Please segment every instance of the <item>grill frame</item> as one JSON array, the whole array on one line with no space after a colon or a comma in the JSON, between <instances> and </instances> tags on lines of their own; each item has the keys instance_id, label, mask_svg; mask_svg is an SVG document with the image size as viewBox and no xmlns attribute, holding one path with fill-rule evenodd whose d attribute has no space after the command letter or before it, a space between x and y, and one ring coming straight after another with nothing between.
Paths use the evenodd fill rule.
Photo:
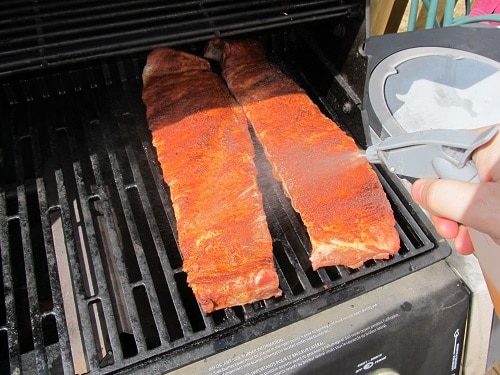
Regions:
<instances>
[{"instance_id":1,"label":"grill frame","mask_svg":"<svg viewBox=\"0 0 500 375\"><path fill-rule=\"evenodd\" d=\"M380 167L377 171L396 211L404 211L397 223L407 222L408 228L398 227L403 242L409 248L388 261L370 261L357 272L340 267L314 272L304 269L305 249L296 250L296 246L307 248L307 236L298 216L291 208L278 182L269 179L270 170L262 172L271 188L263 188L266 205L266 212L275 243L276 262L284 297L195 318L176 288L183 283L175 275L182 275L178 257L168 258L166 244L175 245L175 219L169 202L168 187L164 184L146 123L140 95L143 54L136 58L111 60L108 64L3 84L3 104L11 114L8 127L12 133L15 176L5 176L0 187L0 221L2 260L6 309L10 315L0 327L0 332L6 332L10 370L33 361L40 372L53 368L52 358L64 373L73 373L72 355L58 273L51 216L61 213L62 227L73 274L78 316L90 373L126 373L140 370L168 371L285 326L399 278L445 257L452 251L433 231L426 218L414 205L399 180ZM130 202L132 194L137 199L150 231L150 241L158 257L183 336L169 341L169 323L161 320L164 315L150 270L151 261L133 246L141 279L121 280L121 288L130 289L125 293L125 303L133 329L137 353L126 357L120 336L116 311L112 307L111 285L103 262L102 235L91 207L97 202L106 222L111 224L106 228L119 273L124 276L129 271L120 249L128 230L131 242L142 243L140 220ZM36 194L40 211L53 303L51 308L38 313L37 279L32 279L32 270L29 224L21 241L25 262L27 291L30 302L30 320L34 322L33 349L21 355L16 341L19 331L15 311L19 306L10 290L14 290L10 269L12 245L4 238L11 222L27 223L31 214L24 203L31 194ZM152 348L142 333L141 316L132 292L143 287L149 299L160 345ZM103 351L96 343L96 318L88 309L97 303L104 317L113 359L97 354ZM88 296L92 282L86 281L81 270L82 259L75 233L83 233L99 293ZM53 317L59 344L44 346L43 324L48 315ZM282 263L288 261L302 289L290 284ZM83 225L80 231L74 225L77 215L71 205L76 196ZM327 101L315 96L325 113L335 115L335 110ZM22 158L31 152L22 150L22 142L27 142L34 159L32 167ZM174 229L166 241L160 227L167 225ZM164 210L161 221L155 216L156 202ZM8 167L5 152L9 150L4 141L2 167ZM51 180L56 180L57 200L53 196ZM424 243L419 249L412 249L412 240ZM297 77L303 86L309 87L305 76ZM47 163L51 153L57 156L53 164ZM62 113L54 113L55 108L66 108ZM75 157L84 153L88 148L88 157ZM128 162L136 166L126 171ZM288 61L283 55L276 60ZM15 198L18 212L13 212L15 204Z\"/></svg>"}]
</instances>

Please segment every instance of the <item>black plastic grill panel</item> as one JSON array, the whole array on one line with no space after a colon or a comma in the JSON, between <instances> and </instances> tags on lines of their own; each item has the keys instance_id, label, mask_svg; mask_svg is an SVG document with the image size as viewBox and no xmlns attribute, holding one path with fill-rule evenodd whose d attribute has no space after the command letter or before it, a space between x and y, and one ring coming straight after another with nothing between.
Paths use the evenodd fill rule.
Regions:
<instances>
[{"instance_id":1,"label":"black plastic grill panel","mask_svg":"<svg viewBox=\"0 0 500 375\"><path fill-rule=\"evenodd\" d=\"M79 0L65 1L49 0L27 1L12 0L0 2L0 76L19 71L44 68L63 64L119 54L149 50L156 46L171 46L266 29L336 17L348 17L360 13L363 8L359 0L322 0L306 1L290 0L286 1L270 0L210 0L188 1L129 0L121 1Z\"/></svg>"},{"instance_id":2,"label":"black plastic grill panel","mask_svg":"<svg viewBox=\"0 0 500 375\"><path fill-rule=\"evenodd\" d=\"M141 102L141 76L144 55L103 65L4 84L1 88L0 149L0 254L2 283L0 292L0 372L57 372L69 374L76 372L105 373L133 371L155 365L154 373L169 370L258 336L313 314L317 311L367 291L441 259L449 253L449 248L438 244L412 207L407 196L384 174L379 175L394 209L401 239L401 252L387 261L370 261L358 270L334 267L313 271L308 260L310 246L306 230L277 182L272 177L269 165L257 145L257 164L260 169L259 182L263 195L283 297L204 315L188 286L176 240L175 221L167 187L163 181Z\"/></svg>"}]
</instances>

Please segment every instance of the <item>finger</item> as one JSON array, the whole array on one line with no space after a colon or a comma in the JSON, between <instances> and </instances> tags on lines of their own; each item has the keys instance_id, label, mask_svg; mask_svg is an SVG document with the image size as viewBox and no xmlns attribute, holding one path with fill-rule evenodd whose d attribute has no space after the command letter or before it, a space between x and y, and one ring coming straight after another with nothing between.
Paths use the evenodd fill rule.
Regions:
<instances>
[{"instance_id":1,"label":"finger","mask_svg":"<svg viewBox=\"0 0 500 375\"><path fill-rule=\"evenodd\" d=\"M448 219L440 216L431 215L431 219L438 233L445 238L449 239L454 238L458 235L459 226L457 222Z\"/></svg>"},{"instance_id":2,"label":"finger","mask_svg":"<svg viewBox=\"0 0 500 375\"><path fill-rule=\"evenodd\" d=\"M500 227L498 223L500 219L500 183L493 182L474 184L459 181L427 179L418 180L413 184L411 192L414 200L433 215L447 218L474 228L482 232L489 234L492 238L496 239L500 238Z\"/></svg>"},{"instance_id":3,"label":"finger","mask_svg":"<svg viewBox=\"0 0 500 375\"><path fill-rule=\"evenodd\" d=\"M459 228L458 233L454 241L454 246L457 251L458 252L464 255L469 255L473 253L474 251L474 247L467 228L466 226L461 225Z\"/></svg>"},{"instance_id":4,"label":"finger","mask_svg":"<svg viewBox=\"0 0 500 375\"><path fill-rule=\"evenodd\" d=\"M456 222L442 217L431 215L431 219L438 233L443 237L449 239L454 239L454 246L457 251L458 252L464 255L469 255L474 252L474 248L466 226L460 225Z\"/></svg>"},{"instance_id":5,"label":"finger","mask_svg":"<svg viewBox=\"0 0 500 375\"><path fill-rule=\"evenodd\" d=\"M472 197L477 184L473 184L457 181L442 179L420 179L413 184L411 191L413 199L424 208L435 216L445 217L456 222L461 222L466 211L471 205Z\"/></svg>"}]
</instances>

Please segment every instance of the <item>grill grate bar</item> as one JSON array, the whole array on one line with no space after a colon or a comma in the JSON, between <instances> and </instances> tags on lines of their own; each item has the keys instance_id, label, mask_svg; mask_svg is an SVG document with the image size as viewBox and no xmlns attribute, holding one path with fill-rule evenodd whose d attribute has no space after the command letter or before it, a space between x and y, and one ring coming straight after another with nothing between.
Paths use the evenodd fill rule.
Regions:
<instances>
[{"instance_id":1,"label":"grill grate bar","mask_svg":"<svg viewBox=\"0 0 500 375\"><path fill-rule=\"evenodd\" d=\"M43 179L37 177L37 187L40 212L47 213L41 216L41 222L45 247L50 286L53 304L51 313L54 317L56 324L56 328L59 345L59 350L61 361L61 367L64 374L74 374L73 362L70 347L70 342L66 324L62 293L59 285L59 272L56 261L55 249L52 240L52 236L50 232L49 211L45 186ZM35 166L38 176L40 176L41 166L40 150L38 144L34 148L34 152Z\"/></svg>"},{"instance_id":2,"label":"grill grate bar","mask_svg":"<svg viewBox=\"0 0 500 375\"><path fill-rule=\"evenodd\" d=\"M24 266L26 278L26 292L28 296L29 312L32 327L33 349L35 356L37 372L42 373L47 372L47 366L42 333L42 318L39 310L38 297L36 286L34 264L33 250L30 237L28 219L27 215L28 213L24 186L18 186L18 201L20 214L19 217L20 232L22 244L24 251ZM17 170L22 172L22 166Z\"/></svg>"},{"instance_id":3,"label":"grill grate bar","mask_svg":"<svg viewBox=\"0 0 500 375\"><path fill-rule=\"evenodd\" d=\"M10 373L14 373L17 369L21 368L21 362L18 336L18 332L15 303L14 298L14 289L11 265L10 249L7 230L8 224L7 225L6 201L5 192L0 191L0 231L0 245L2 269L4 292L4 302L7 313L5 324L9 351L9 357Z\"/></svg>"},{"instance_id":4,"label":"grill grate bar","mask_svg":"<svg viewBox=\"0 0 500 375\"><path fill-rule=\"evenodd\" d=\"M277 273L280 281L279 286L282 290L282 292L286 295L293 295L292 288L287 281L285 275L276 258L276 256L274 256L274 262L276 270Z\"/></svg>"}]
</instances>

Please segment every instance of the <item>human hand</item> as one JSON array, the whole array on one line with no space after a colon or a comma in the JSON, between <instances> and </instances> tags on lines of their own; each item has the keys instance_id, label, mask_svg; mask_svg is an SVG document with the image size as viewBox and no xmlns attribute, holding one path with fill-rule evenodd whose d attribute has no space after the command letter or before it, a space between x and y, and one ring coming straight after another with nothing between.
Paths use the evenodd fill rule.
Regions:
<instances>
[{"instance_id":1,"label":"human hand","mask_svg":"<svg viewBox=\"0 0 500 375\"><path fill-rule=\"evenodd\" d=\"M437 231L445 238L454 239L455 250L464 255L471 254L474 250L468 230L468 226L489 235L496 243L500 244L500 136L498 132L491 141L477 149L473 155L481 183L472 183L443 179L419 179L413 185L411 191L412 196L415 201L428 211ZM500 128L500 124L494 125ZM485 127L477 131L485 130Z\"/></svg>"}]
</instances>

